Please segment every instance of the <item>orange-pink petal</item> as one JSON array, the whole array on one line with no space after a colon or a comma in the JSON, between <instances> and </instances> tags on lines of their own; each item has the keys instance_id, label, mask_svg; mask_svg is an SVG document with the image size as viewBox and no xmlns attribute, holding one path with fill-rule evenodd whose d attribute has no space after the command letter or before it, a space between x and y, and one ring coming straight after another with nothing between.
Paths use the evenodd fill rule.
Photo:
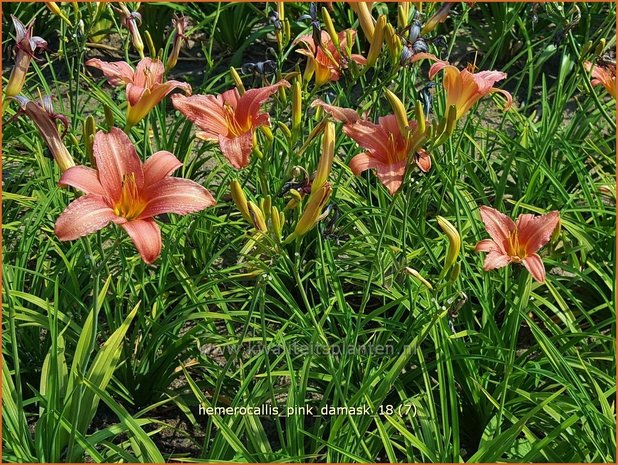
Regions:
<instances>
[{"instance_id":1,"label":"orange-pink petal","mask_svg":"<svg viewBox=\"0 0 618 465\"><path fill-rule=\"evenodd\" d=\"M219 142L220 148L223 154L234 168L239 169L246 167L249 163L250 156L253 148L253 135L251 130L238 136L232 137L219 136Z\"/></svg>"},{"instance_id":2,"label":"orange-pink petal","mask_svg":"<svg viewBox=\"0 0 618 465\"><path fill-rule=\"evenodd\" d=\"M485 252L498 251L498 245L491 239L483 239L476 244L475 249L476 252Z\"/></svg>"},{"instance_id":3,"label":"orange-pink petal","mask_svg":"<svg viewBox=\"0 0 618 465\"><path fill-rule=\"evenodd\" d=\"M182 162L175 157L171 152L165 151L158 151L149 158L146 161L143 166L144 178L144 188L156 183L171 175L172 172L182 166Z\"/></svg>"},{"instance_id":4,"label":"orange-pink petal","mask_svg":"<svg viewBox=\"0 0 618 465\"><path fill-rule=\"evenodd\" d=\"M490 236L498 246L501 253L506 253L508 247L508 243L511 232L513 232L516 226L512 219L495 209L487 206L480 206L480 214L483 221Z\"/></svg>"},{"instance_id":5,"label":"orange-pink petal","mask_svg":"<svg viewBox=\"0 0 618 465\"><path fill-rule=\"evenodd\" d=\"M508 255L502 253L496 250L491 251L486 255L483 267L484 271L488 271L506 266L510 263L511 259Z\"/></svg>"},{"instance_id":6,"label":"orange-pink petal","mask_svg":"<svg viewBox=\"0 0 618 465\"><path fill-rule=\"evenodd\" d=\"M527 270L531 273L533 277L537 282L542 283L545 281L545 270L544 265L541 259L536 253L527 257L523 260L523 264Z\"/></svg>"},{"instance_id":7,"label":"orange-pink petal","mask_svg":"<svg viewBox=\"0 0 618 465\"><path fill-rule=\"evenodd\" d=\"M360 120L352 125L344 125L343 129L344 133L357 142L360 146L373 152L373 156L385 164L388 160L388 155L390 151L388 133L380 126L365 120Z\"/></svg>"},{"instance_id":8,"label":"orange-pink petal","mask_svg":"<svg viewBox=\"0 0 618 465\"><path fill-rule=\"evenodd\" d=\"M362 172L368 169L375 169L377 175L380 181L388 190L391 195L394 195L401 186L406 166L406 161L390 164L385 164L368 153L361 153L352 158L349 165L354 174L358 175Z\"/></svg>"},{"instance_id":9,"label":"orange-pink petal","mask_svg":"<svg viewBox=\"0 0 618 465\"><path fill-rule=\"evenodd\" d=\"M193 181L185 179L172 177L168 177L153 185L143 192L143 197L147 200L147 204L144 210L140 215L140 219L152 217L160 214L167 213L186 214L199 211L214 205L216 202L211 193L206 189Z\"/></svg>"},{"instance_id":10,"label":"orange-pink petal","mask_svg":"<svg viewBox=\"0 0 618 465\"><path fill-rule=\"evenodd\" d=\"M121 225L131 238L135 246L145 263L150 264L154 262L160 255L162 247L161 233L159 227L153 219L137 219L125 223Z\"/></svg>"},{"instance_id":11,"label":"orange-pink petal","mask_svg":"<svg viewBox=\"0 0 618 465\"><path fill-rule=\"evenodd\" d=\"M520 215L517 221L518 237L519 241L526 249L528 255L534 254L549 241L560 220L559 211L553 211L541 216L537 216L529 214Z\"/></svg>"},{"instance_id":12,"label":"orange-pink petal","mask_svg":"<svg viewBox=\"0 0 618 465\"><path fill-rule=\"evenodd\" d=\"M356 111L351 109L330 105L319 99L315 99L311 104L311 108L319 107L323 108L324 111L330 115L336 120L342 122L346 124L350 124L359 121L360 117Z\"/></svg>"},{"instance_id":13,"label":"orange-pink petal","mask_svg":"<svg viewBox=\"0 0 618 465\"><path fill-rule=\"evenodd\" d=\"M229 132L228 122L222 104L218 98L212 95L195 95L188 97L178 94L172 95L172 102L175 109L179 111L188 119L202 129L203 134L202 138L206 138L217 141L218 135L227 136Z\"/></svg>"},{"instance_id":14,"label":"orange-pink petal","mask_svg":"<svg viewBox=\"0 0 618 465\"><path fill-rule=\"evenodd\" d=\"M254 122L258 115L261 105L274 93L281 87L289 88L291 86L289 82L285 80L281 80L274 84L261 88L247 90L239 99L235 113L236 119L241 126L246 127Z\"/></svg>"},{"instance_id":15,"label":"orange-pink petal","mask_svg":"<svg viewBox=\"0 0 618 465\"><path fill-rule=\"evenodd\" d=\"M111 62L105 62L96 58L88 60L85 64L88 66L96 68L102 71L108 82L111 86L116 86L133 82L134 74L133 68L127 63L123 61Z\"/></svg>"},{"instance_id":16,"label":"orange-pink petal","mask_svg":"<svg viewBox=\"0 0 618 465\"><path fill-rule=\"evenodd\" d=\"M64 211L58 218L55 225L55 233L61 241L74 240L78 238L97 231L101 229L111 222L119 219L114 213L113 210L102 196L91 194L87 194L71 202Z\"/></svg>"},{"instance_id":17,"label":"orange-pink petal","mask_svg":"<svg viewBox=\"0 0 618 465\"><path fill-rule=\"evenodd\" d=\"M140 188L143 186L143 175L142 164L137 154L134 146L126 134L121 130L117 128L112 128L109 132L99 131L95 134L93 148L93 152L96 162L99 174L99 179L108 196L114 199L119 199L121 192L124 175L134 173L137 187Z\"/></svg>"},{"instance_id":18,"label":"orange-pink petal","mask_svg":"<svg viewBox=\"0 0 618 465\"><path fill-rule=\"evenodd\" d=\"M64 171L58 183L61 186L70 186L78 189L87 194L94 194L102 196L107 195L99 180L97 170L83 166L74 166Z\"/></svg>"}]
</instances>

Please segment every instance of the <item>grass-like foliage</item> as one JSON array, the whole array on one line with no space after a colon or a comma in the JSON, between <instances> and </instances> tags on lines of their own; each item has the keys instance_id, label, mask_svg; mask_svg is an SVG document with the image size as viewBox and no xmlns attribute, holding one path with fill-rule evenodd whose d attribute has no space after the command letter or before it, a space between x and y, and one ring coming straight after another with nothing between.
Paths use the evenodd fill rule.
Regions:
<instances>
[{"instance_id":1,"label":"grass-like foliage","mask_svg":"<svg viewBox=\"0 0 618 465\"><path fill-rule=\"evenodd\" d=\"M132 3L3 3L2 233L2 451L6 462L205 462L615 462L615 375L615 3Z\"/></svg>"}]
</instances>

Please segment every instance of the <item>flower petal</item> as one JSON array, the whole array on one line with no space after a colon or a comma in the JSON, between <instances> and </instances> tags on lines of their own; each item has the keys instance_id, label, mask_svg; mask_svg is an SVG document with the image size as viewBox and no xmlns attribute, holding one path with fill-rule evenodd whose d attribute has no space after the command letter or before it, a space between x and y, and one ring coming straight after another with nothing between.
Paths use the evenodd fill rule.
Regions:
<instances>
[{"instance_id":1,"label":"flower petal","mask_svg":"<svg viewBox=\"0 0 618 465\"><path fill-rule=\"evenodd\" d=\"M137 250L145 263L150 264L158 258L161 252L162 244L160 228L153 219L136 219L120 225L130 236Z\"/></svg>"},{"instance_id":2,"label":"flower petal","mask_svg":"<svg viewBox=\"0 0 618 465\"><path fill-rule=\"evenodd\" d=\"M421 171L425 173L429 172L431 168L432 164L431 157L425 150L421 149L415 154L415 162Z\"/></svg>"},{"instance_id":3,"label":"flower petal","mask_svg":"<svg viewBox=\"0 0 618 465\"><path fill-rule=\"evenodd\" d=\"M97 170L83 166L74 166L64 171L58 183L61 186L71 186L78 189L87 194L94 194L102 196L106 195L105 191L98 178L98 174Z\"/></svg>"},{"instance_id":4,"label":"flower petal","mask_svg":"<svg viewBox=\"0 0 618 465\"><path fill-rule=\"evenodd\" d=\"M512 219L493 208L485 206L480 206L480 214L487 231L491 237L499 247L500 252L506 253L510 235L514 230L516 226Z\"/></svg>"},{"instance_id":5,"label":"flower petal","mask_svg":"<svg viewBox=\"0 0 618 465\"><path fill-rule=\"evenodd\" d=\"M330 115L336 120L344 123L349 124L357 122L360 118L358 114L355 110L330 105L326 103L319 99L315 99L311 104L311 108L321 107L324 111Z\"/></svg>"},{"instance_id":6,"label":"flower petal","mask_svg":"<svg viewBox=\"0 0 618 465\"><path fill-rule=\"evenodd\" d=\"M348 125L344 125L343 129L344 133L357 142L362 147L371 151L374 158L378 159L382 162L387 162L391 149L391 144L389 144L389 137L386 131L380 126L368 121L360 120L358 122Z\"/></svg>"},{"instance_id":7,"label":"flower petal","mask_svg":"<svg viewBox=\"0 0 618 465\"><path fill-rule=\"evenodd\" d=\"M251 89L246 91L239 99L235 114L237 122L243 127L248 127L249 122L253 122L257 116L261 105L273 94L281 87L289 88L291 86L289 82L285 80L281 80L273 85L257 89Z\"/></svg>"},{"instance_id":8,"label":"flower petal","mask_svg":"<svg viewBox=\"0 0 618 465\"><path fill-rule=\"evenodd\" d=\"M372 168L376 170L376 174L384 186L388 189L392 196L400 187L403 181L403 177L405 172L406 162L404 161L392 164L385 164L370 153L360 153L351 159L349 165L354 174L357 175L366 170Z\"/></svg>"},{"instance_id":9,"label":"flower petal","mask_svg":"<svg viewBox=\"0 0 618 465\"><path fill-rule=\"evenodd\" d=\"M199 211L217 204L211 193L206 189L193 181L185 179L173 177L168 177L155 184L153 184L147 189L143 191L143 197L147 200L147 204L143 212L140 214L139 219L143 219L166 213L186 214Z\"/></svg>"},{"instance_id":10,"label":"flower petal","mask_svg":"<svg viewBox=\"0 0 618 465\"><path fill-rule=\"evenodd\" d=\"M178 87L186 94L191 94L192 89L189 84L174 80L170 80L163 83L155 83L149 88L144 89L143 92L137 87L127 86L127 98L129 101L129 109L127 115L127 120L131 125L135 125L140 121L158 104L171 92ZM131 92L135 89L136 92L134 97L135 101L132 101Z\"/></svg>"},{"instance_id":11,"label":"flower petal","mask_svg":"<svg viewBox=\"0 0 618 465\"><path fill-rule=\"evenodd\" d=\"M55 233L61 241L73 240L99 230L117 218L113 211L103 197L92 194L87 194L71 202L61 215L58 218L55 225Z\"/></svg>"},{"instance_id":12,"label":"flower petal","mask_svg":"<svg viewBox=\"0 0 618 465\"><path fill-rule=\"evenodd\" d=\"M123 61L111 62L105 62L96 58L88 60L85 64L88 66L100 69L103 73L110 85L117 86L126 83L132 83L134 76L134 70L129 64Z\"/></svg>"},{"instance_id":13,"label":"flower petal","mask_svg":"<svg viewBox=\"0 0 618 465\"><path fill-rule=\"evenodd\" d=\"M178 94L172 95L172 101L174 108L182 113L188 119L195 124L212 138L216 139L219 135L226 136L230 133L228 124L222 103L214 95L195 95L188 97Z\"/></svg>"},{"instance_id":14,"label":"flower petal","mask_svg":"<svg viewBox=\"0 0 618 465\"><path fill-rule=\"evenodd\" d=\"M498 251L498 245L491 239L483 239L476 244L475 249L476 252L487 252Z\"/></svg>"},{"instance_id":15,"label":"flower petal","mask_svg":"<svg viewBox=\"0 0 618 465\"><path fill-rule=\"evenodd\" d=\"M126 134L121 130L117 128L113 128L107 133L100 131L95 134L93 148L93 152L99 173L99 180L109 196L113 199L119 199L121 193L123 178L126 174L134 173L138 189L143 186L143 175L142 164L137 154L134 146Z\"/></svg>"},{"instance_id":16,"label":"flower petal","mask_svg":"<svg viewBox=\"0 0 618 465\"><path fill-rule=\"evenodd\" d=\"M182 166L182 162L175 157L171 152L165 151L158 151L149 158L146 161L143 166L144 178L144 188L161 180L171 175L172 172Z\"/></svg>"},{"instance_id":17,"label":"flower petal","mask_svg":"<svg viewBox=\"0 0 618 465\"><path fill-rule=\"evenodd\" d=\"M148 57L141 59L137 65L133 81L133 85L146 89L151 89L156 84L162 83L165 69L161 61L157 59L154 60Z\"/></svg>"},{"instance_id":18,"label":"flower petal","mask_svg":"<svg viewBox=\"0 0 618 465\"><path fill-rule=\"evenodd\" d=\"M534 254L550 240L553 232L559 224L560 218L558 211L553 211L541 216L537 216L529 214L520 215L516 223L518 232L519 241L526 249L528 255Z\"/></svg>"},{"instance_id":19,"label":"flower petal","mask_svg":"<svg viewBox=\"0 0 618 465\"><path fill-rule=\"evenodd\" d=\"M523 260L523 264L527 270L531 273L533 277L537 282L542 283L545 281L545 270L544 265L541 259L536 253L527 257Z\"/></svg>"},{"instance_id":20,"label":"flower petal","mask_svg":"<svg viewBox=\"0 0 618 465\"><path fill-rule=\"evenodd\" d=\"M253 135L251 131L249 131L239 136L231 137L219 136L219 144L223 154L234 168L241 169L248 165L253 146Z\"/></svg>"},{"instance_id":21,"label":"flower petal","mask_svg":"<svg viewBox=\"0 0 618 465\"><path fill-rule=\"evenodd\" d=\"M490 251L486 256L483 268L485 272L488 271L499 268L503 267L509 264L511 260L509 256L500 252L496 250L494 251Z\"/></svg>"}]
</instances>

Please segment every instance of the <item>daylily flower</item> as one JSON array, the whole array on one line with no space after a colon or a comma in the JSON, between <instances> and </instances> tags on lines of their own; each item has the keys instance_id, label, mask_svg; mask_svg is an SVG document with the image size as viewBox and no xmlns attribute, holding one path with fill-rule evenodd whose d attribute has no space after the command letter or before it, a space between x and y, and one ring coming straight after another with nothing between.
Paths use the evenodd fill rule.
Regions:
<instances>
[{"instance_id":1,"label":"daylily flower","mask_svg":"<svg viewBox=\"0 0 618 465\"><path fill-rule=\"evenodd\" d=\"M611 65L605 66L594 65L589 62L585 62L584 65L586 70L592 73L592 77L591 84L594 86L599 85L603 85L607 91L612 97L616 98L616 67Z\"/></svg>"},{"instance_id":2,"label":"daylily flower","mask_svg":"<svg viewBox=\"0 0 618 465\"><path fill-rule=\"evenodd\" d=\"M20 104L20 111L17 113L24 113L30 118L37 127L39 131L50 151L61 172L64 172L75 165L73 159L65 145L62 141L62 137L66 132L68 128L68 119L63 115L59 114L54 111L50 96L42 96L40 102L32 101L22 96L17 96L13 98ZM64 128L62 136L58 133L57 120L61 122Z\"/></svg>"},{"instance_id":3,"label":"daylily flower","mask_svg":"<svg viewBox=\"0 0 618 465\"><path fill-rule=\"evenodd\" d=\"M445 61L440 60L436 57L428 53L418 53L413 56L412 61L417 61L421 59L426 58L437 61L431 67L429 71L429 79L432 79L440 71L444 70L443 86L446 90L447 98L446 107L450 108L451 104L456 106L456 119L458 120L477 102L483 97L491 93L498 92L503 94L507 98L507 103L504 109L508 109L512 104L512 97L510 93L504 90L493 87L496 82L506 78L508 74L498 71L482 71L477 73L473 73L467 69L461 70Z\"/></svg>"},{"instance_id":4,"label":"daylily flower","mask_svg":"<svg viewBox=\"0 0 618 465\"><path fill-rule=\"evenodd\" d=\"M111 62L105 62L99 59L89 59L85 65L100 69L107 79L110 85L115 86L126 84L126 95L128 103L127 123L129 127L138 123L166 96L174 89L179 88L186 94L191 95L191 86L187 83L171 80L163 82L164 66L159 59L144 58L138 64L135 70L127 63L123 61Z\"/></svg>"},{"instance_id":5,"label":"daylily flower","mask_svg":"<svg viewBox=\"0 0 618 465\"><path fill-rule=\"evenodd\" d=\"M176 64L180 53L180 49L187 39L185 33L189 25L189 19L185 16L178 16L174 15L172 19L172 25L174 29L174 36L172 48L166 63L166 69L172 69Z\"/></svg>"},{"instance_id":6,"label":"daylily flower","mask_svg":"<svg viewBox=\"0 0 618 465\"><path fill-rule=\"evenodd\" d=\"M26 26L18 19L12 15L11 16L16 32L15 59L15 63L5 90L6 97L12 97L19 94L25 82L27 72L31 61L37 51L46 49L47 45L46 41L40 37L32 35L33 31L34 20Z\"/></svg>"},{"instance_id":7,"label":"daylily flower","mask_svg":"<svg viewBox=\"0 0 618 465\"><path fill-rule=\"evenodd\" d=\"M356 111L349 109L329 105L319 100L312 102L312 106L320 106L335 119L344 123L343 129L345 133L367 151L353 157L349 164L355 176L368 169L375 169L378 177L392 195L399 189L402 183L409 156L412 155L417 166L425 173L431 169L431 159L429 154L419 146L422 142L420 134L416 134L417 122L409 121L409 134L407 138L401 132L396 116L393 114L378 118L379 124L361 118Z\"/></svg>"},{"instance_id":8,"label":"daylily flower","mask_svg":"<svg viewBox=\"0 0 618 465\"><path fill-rule=\"evenodd\" d=\"M248 90L241 96L236 88L226 91L219 95L195 95L188 97L180 95L173 95L172 100L174 107L200 128L196 135L200 139L218 142L223 154L234 168L241 169L248 165L254 142L254 131L261 126L270 126L270 119L268 113L260 113L260 106L274 93L281 87L290 88L290 83L284 79L273 85L261 88Z\"/></svg>"},{"instance_id":9,"label":"daylily flower","mask_svg":"<svg viewBox=\"0 0 618 465\"><path fill-rule=\"evenodd\" d=\"M155 152L144 164L139 158L132 143L124 132L117 128L112 128L109 133L98 131L94 138L93 151L97 169L80 166L71 167L62 176L58 184L75 187L86 194L73 201L56 221L55 232L61 241L73 240L100 230L111 222L118 224L129 234L144 262L151 264L160 254L162 245L160 229L154 219L156 215L167 213L185 214L200 211L216 203L210 192L193 181L171 177L171 173L183 164L168 151Z\"/></svg>"},{"instance_id":10,"label":"daylily flower","mask_svg":"<svg viewBox=\"0 0 618 465\"><path fill-rule=\"evenodd\" d=\"M125 4L120 3L120 8L112 7L120 13L121 23L128 29L134 46L143 60L144 57L144 44L138 28L142 21L141 14L135 11L133 12L129 11Z\"/></svg>"},{"instance_id":11,"label":"daylily flower","mask_svg":"<svg viewBox=\"0 0 618 465\"><path fill-rule=\"evenodd\" d=\"M560 219L558 211L553 211L544 215L538 216L530 214L523 214L519 216L516 222L500 212L490 207L480 206L481 217L491 238L482 240L476 244L475 251L488 252L484 264L484 270L487 271L503 267L511 263L522 263L531 274L535 280L541 283L545 281L545 270L542 260L536 252L550 241L553 231L558 227Z\"/></svg>"},{"instance_id":12,"label":"daylily flower","mask_svg":"<svg viewBox=\"0 0 618 465\"><path fill-rule=\"evenodd\" d=\"M307 67L305 73L305 79L308 80L315 72L315 80L317 87L329 81L337 81L340 77L343 69L346 69L349 58L359 64L366 64L367 60L362 55L356 54L351 54L347 57L341 54L339 50L346 52L348 45L348 37L352 43L356 35L356 31L349 29L336 34L340 42L338 47L334 44L328 32L322 30L320 38L321 44L317 44L314 38L310 35L302 36L296 40L307 48L298 49L297 52L308 57Z\"/></svg>"}]
</instances>

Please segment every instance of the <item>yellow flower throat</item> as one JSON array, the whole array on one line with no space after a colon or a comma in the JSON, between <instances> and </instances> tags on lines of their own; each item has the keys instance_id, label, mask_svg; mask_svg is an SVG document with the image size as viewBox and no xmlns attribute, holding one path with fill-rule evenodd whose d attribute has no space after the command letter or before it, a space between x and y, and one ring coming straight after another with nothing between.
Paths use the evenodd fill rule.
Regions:
<instances>
[{"instance_id":1,"label":"yellow flower throat","mask_svg":"<svg viewBox=\"0 0 618 465\"><path fill-rule=\"evenodd\" d=\"M146 206L146 202L141 198L134 173L130 173L123 176L121 195L114 207L114 213L118 216L126 218L128 220L134 219L142 213Z\"/></svg>"}]
</instances>

